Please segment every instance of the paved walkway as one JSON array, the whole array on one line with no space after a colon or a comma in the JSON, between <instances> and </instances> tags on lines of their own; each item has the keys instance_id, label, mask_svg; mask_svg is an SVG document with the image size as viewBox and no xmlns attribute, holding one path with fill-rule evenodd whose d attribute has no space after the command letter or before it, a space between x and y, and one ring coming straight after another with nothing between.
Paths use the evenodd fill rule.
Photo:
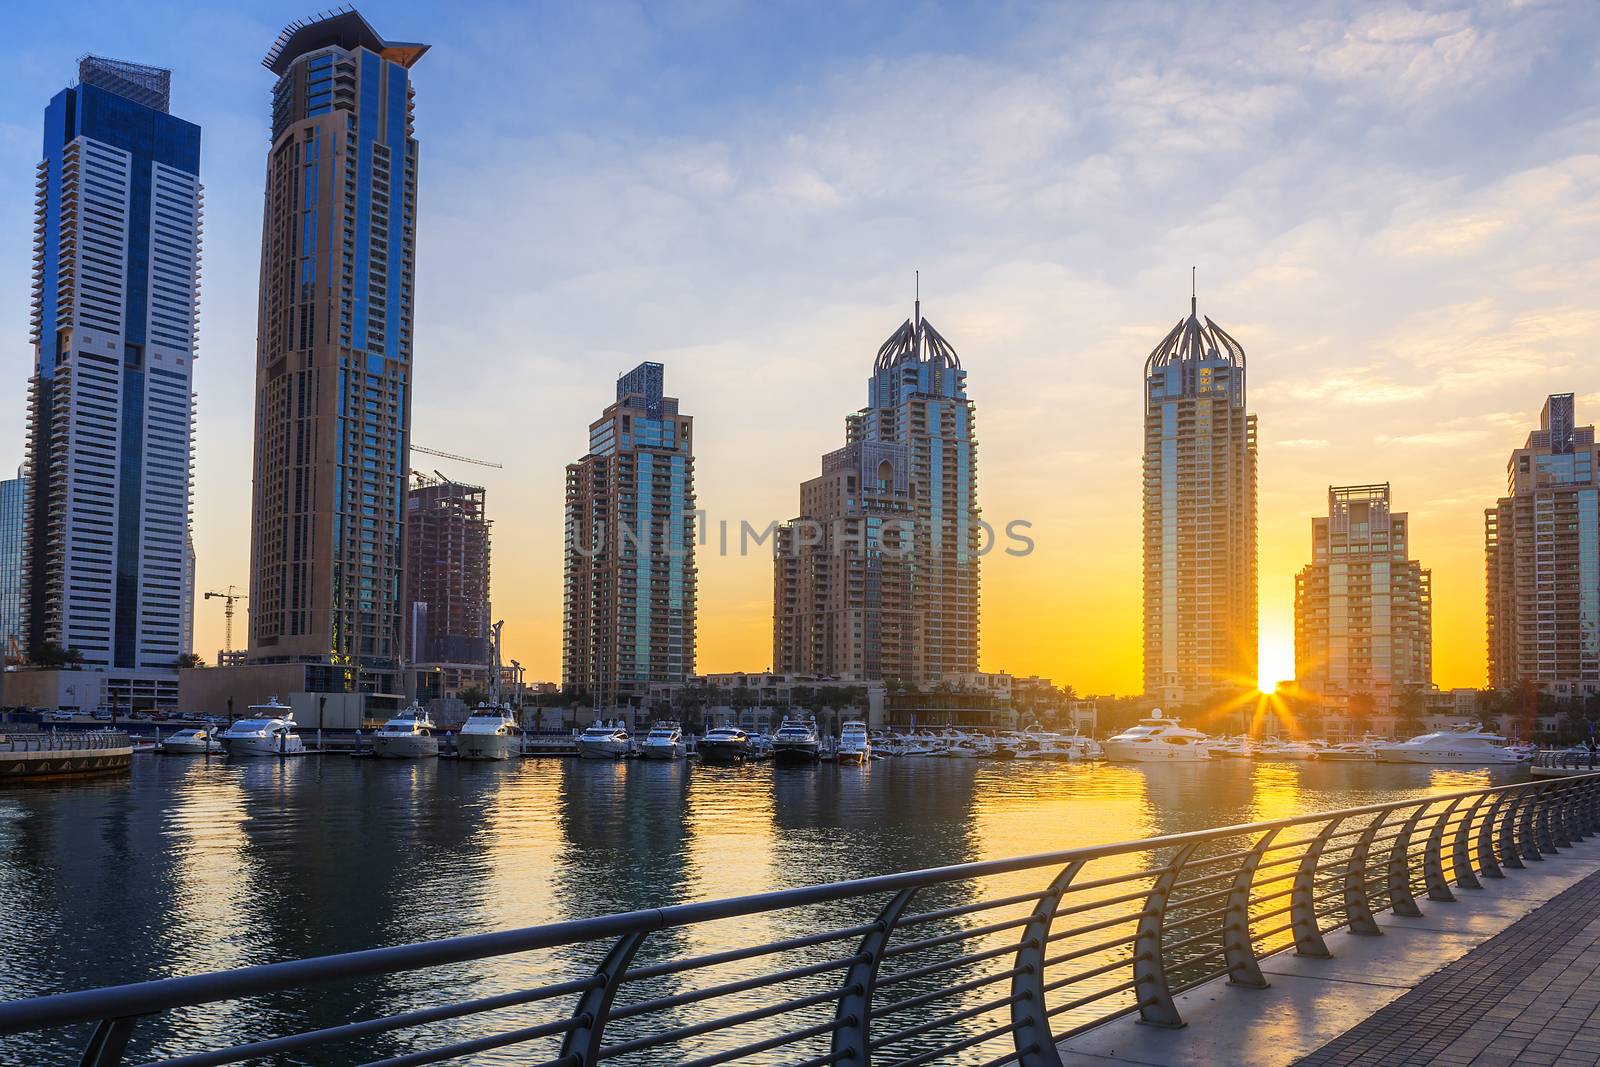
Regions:
<instances>
[{"instance_id":1,"label":"paved walkway","mask_svg":"<svg viewBox=\"0 0 1600 1067\"><path fill-rule=\"evenodd\" d=\"M1326 937L1334 958L1315 959L1282 952L1261 961L1269 989L1244 989L1216 980L1174 998L1187 1026L1178 1031L1144 1026L1125 1016L1058 1045L1065 1067L1111 1067L1122 1063L1160 1067L1333 1067L1457 1067L1519 1064L1600 1064L1593 1013L1600 998L1600 949L1600 839L1592 839L1499 879L1485 879L1482 890L1457 890L1458 903L1419 901L1423 917L1378 916L1384 937L1360 937L1339 931Z\"/></svg>"},{"instance_id":2,"label":"paved walkway","mask_svg":"<svg viewBox=\"0 0 1600 1067\"><path fill-rule=\"evenodd\" d=\"M1590 1067L1600 1062L1600 872L1584 878L1523 919L1428 978L1364 1022L1299 1061L1300 1067L1508 1067L1513 1064Z\"/></svg>"}]
</instances>

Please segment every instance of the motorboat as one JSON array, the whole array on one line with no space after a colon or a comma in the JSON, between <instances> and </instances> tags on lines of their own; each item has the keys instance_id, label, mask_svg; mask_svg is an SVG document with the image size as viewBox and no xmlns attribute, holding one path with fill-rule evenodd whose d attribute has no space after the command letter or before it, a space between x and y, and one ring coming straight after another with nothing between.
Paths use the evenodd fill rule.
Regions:
<instances>
[{"instance_id":1,"label":"motorboat","mask_svg":"<svg viewBox=\"0 0 1600 1067\"><path fill-rule=\"evenodd\" d=\"M168 754L221 754L224 746L210 727L201 727L178 730L159 741L155 746L155 751Z\"/></svg>"},{"instance_id":2,"label":"motorboat","mask_svg":"<svg viewBox=\"0 0 1600 1067\"><path fill-rule=\"evenodd\" d=\"M1204 746L1212 759L1253 759L1256 754L1256 748L1248 737L1229 737L1212 739Z\"/></svg>"},{"instance_id":3,"label":"motorboat","mask_svg":"<svg viewBox=\"0 0 1600 1067\"><path fill-rule=\"evenodd\" d=\"M232 757L297 755L304 752L304 743L296 732L292 707L281 704L274 695L266 704L250 706L247 717L235 721L221 734L219 739L226 754Z\"/></svg>"},{"instance_id":4,"label":"motorboat","mask_svg":"<svg viewBox=\"0 0 1600 1067\"><path fill-rule=\"evenodd\" d=\"M712 727L697 743L697 752L702 762L729 764L741 763L752 757L751 737L742 729L732 724Z\"/></svg>"},{"instance_id":5,"label":"motorboat","mask_svg":"<svg viewBox=\"0 0 1600 1067\"><path fill-rule=\"evenodd\" d=\"M1370 762L1375 760L1376 756L1373 744L1367 741L1344 742L1328 746L1318 754L1318 760L1328 762Z\"/></svg>"},{"instance_id":6,"label":"motorboat","mask_svg":"<svg viewBox=\"0 0 1600 1067\"><path fill-rule=\"evenodd\" d=\"M1107 760L1114 762L1193 762L1209 760L1210 756L1206 745L1207 737L1204 733L1181 726L1177 718L1164 716L1160 709L1154 709L1149 717L1140 720L1138 724L1106 740L1102 745Z\"/></svg>"},{"instance_id":7,"label":"motorboat","mask_svg":"<svg viewBox=\"0 0 1600 1067\"><path fill-rule=\"evenodd\" d=\"M458 758L466 760L503 761L512 759L519 753L522 731L511 708L501 705L479 704L455 736L455 747Z\"/></svg>"},{"instance_id":8,"label":"motorboat","mask_svg":"<svg viewBox=\"0 0 1600 1067\"><path fill-rule=\"evenodd\" d=\"M619 720L613 723L601 721L592 724L579 735L576 741L578 757L588 759L622 759L628 755L631 745L630 735L623 722Z\"/></svg>"},{"instance_id":9,"label":"motorboat","mask_svg":"<svg viewBox=\"0 0 1600 1067\"><path fill-rule=\"evenodd\" d=\"M1465 726L1457 729L1424 734L1403 742L1377 745L1375 751L1379 762L1448 765L1481 765L1518 763L1523 761L1521 754L1507 748L1506 739L1475 726Z\"/></svg>"},{"instance_id":10,"label":"motorboat","mask_svg":"<svg viewBox=\"0 0 1600 1067\"><path fill-rule=\"evenodd\" d=\"M815 723L811 720L785 719L772 738L772 756L775 762L785 764L816 763L820 757L820 741Z\"/></svg>"},{"instance_id":11,"label":"motorboat","mask_svg":"<svg viewBox=\"0 0 1600 1067\"><path fill-rule=\"evenodd\" d=\"M1280 740L1272 744L1271 748L1262 754L1260 758L1293 761L1309 761L1318 759L1321 753L1328 748L1326 742L1315 740L1284 741Z\"/></svg>"},{"instance_id":12,"label":"motorboat","mask_svg":"<svg viewBox=\"0 0 1600 1067\"><path fill-rule=\"evenodd\" d=\"M847 721L841 725L841 731L835 754L836 762L866 764L872 759L873 747L866 724L858 721Z\"/></svg>"},{"instance_id":13,"label":"motorboat","mask_svg":"<svg viewBox=\"0 0 1600 1067\"><path fill-rule=\"evenodd\" d=\"M655 722L639 747L639 756L645 759L674 760L684 757L686 750L681 725L676 722Z\"/></svg>"},{"instance_id":14,"label":"motorboat","mask_svg":"<svg viewBox=\"0 0 1600 1067\"><path fill-rule=\"evenodd\" d=\"M415 759L436 757L440 750L437 728L422 705L414 703L381 726L372 736L373 754L379 758L402 759Z\"/></svg>"}]
</instances>

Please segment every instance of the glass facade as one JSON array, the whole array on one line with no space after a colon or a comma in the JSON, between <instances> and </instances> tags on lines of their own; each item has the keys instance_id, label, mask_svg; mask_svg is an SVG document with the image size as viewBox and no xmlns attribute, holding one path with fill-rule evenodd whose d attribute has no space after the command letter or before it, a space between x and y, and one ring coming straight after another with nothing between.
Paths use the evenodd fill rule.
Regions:
<instances>
[{"instance_id":1,"label":"glass facade","mask_svg":"<svg viewBox=\"0 0 1600 1067\"><path fill-rule=\"evenodd\" d=\"M22 644L34 650L49 644L78 649L88 667L170 670L182 651L192 595L184 580L189 506L200 221L199 127L166 113L170 76L165 70L89 56L79 62L78 83L54 97L45 111L44 159L39 166L34 314L35 376L31 383L21 586Z\"/></svg>"},{"instance_id":2,"label":"glass facade","mask_svg":"<svg viewBox=\"0 0 1600 1067\"><path fill-rule=\"evenodd\" d=\"M21 620L25 481L19 472L19 477L0 481L0 641L5 642L5 651L9 656L11 642L22 643Z\"/></svg>"}]
</instances>

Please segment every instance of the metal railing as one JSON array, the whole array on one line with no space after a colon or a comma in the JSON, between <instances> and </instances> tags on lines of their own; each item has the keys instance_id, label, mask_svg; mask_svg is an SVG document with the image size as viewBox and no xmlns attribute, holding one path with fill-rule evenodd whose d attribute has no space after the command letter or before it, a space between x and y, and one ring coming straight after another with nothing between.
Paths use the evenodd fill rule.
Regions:
<instances>
[{"instance_id":1,"label":"metal railing","mask_svg":"<svg viewBox=\"0 0 1600 1067\"><path fill-rule=\"evenodd\" d=\"M1148 1024L1180 1026L1175 994L1215 977L1245 988L1265 986L1259 960L1279 949L1325 958L1331 929L1375 936L1379 912L1420 916L1419 900L1447 902L1600 831L1600 775L1582 775L1440 794L1330 812L1027 857L989 861L31 999L0 1004L0 1036L93 1025L81 1063L101 1067L124 1063L132 1042L140 1059L186 1067L244 1062L409 1065L460 1059L567 1067L612 1063L781 1063L793 1065L959 1062L1059 1067L1058 1041L1114 1017L1135 1012ZM384 1005L364 1013L351 1010L356 1002ZM470 999L447 992L474 983Z\"/></svg>"},{"instance_id":2,"label":"metal railing","mask_svg":"<svg viewBox=\"0 0 1600 1067\"><path fill-rule=\"evenodd\" d=\"M31 732L27 734L9 734L0 739L0 752L33 752L123 749L130 748L132 743L128 734L123 731L101 731L63 732Z\"/></svg>"},{"instance_id":3,"label":"metal railing","mask_svg":"<svg viewBox=\"0 0 1600 1067\"><path fill-rule=\"evenodd\" d=\"M1566 749L1541 752L1534 757L1533 765L1540 768L1560 770L1591 771L1600 770L1600 752L1583 749Z\"/></svg>"}]
</instances>

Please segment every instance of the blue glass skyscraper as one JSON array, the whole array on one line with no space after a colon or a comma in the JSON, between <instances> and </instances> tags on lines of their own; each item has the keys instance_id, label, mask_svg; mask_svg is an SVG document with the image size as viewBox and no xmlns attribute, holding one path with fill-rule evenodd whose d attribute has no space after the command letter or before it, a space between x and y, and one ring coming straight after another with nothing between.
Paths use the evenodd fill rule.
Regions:
<instances>
[{"instance_id":1,"label":"blue glass skyscraper","mask_svg":"<svg viewBox=\"0 0 1600 1067\"><path fill-rule=\"evenodd\" d=\"M21 608L25 480L19 471L18 477L0 481L0 643L6 656L10 655L13 641L21 648Z\"/></svg>"},{"instance_id":2,"label":"blue glass skyscraper","mask_svg":"<svg viewBox=\"0 0 1600 1067\"><path fill-rule=\"evenodd\" d=\"M88 56L80 61L77 84L58 93L46 108L43 159L38 167L33 330L36 369L30 385L22 599L23 641L34 654L51 645L79 650L85 666L127 671L170 669L182 650L184 550L190 506L192 371L195 356L201 199L199 176L200 128L169 114L170 73L166 70Z\"/></svg>"}]
</instances>

